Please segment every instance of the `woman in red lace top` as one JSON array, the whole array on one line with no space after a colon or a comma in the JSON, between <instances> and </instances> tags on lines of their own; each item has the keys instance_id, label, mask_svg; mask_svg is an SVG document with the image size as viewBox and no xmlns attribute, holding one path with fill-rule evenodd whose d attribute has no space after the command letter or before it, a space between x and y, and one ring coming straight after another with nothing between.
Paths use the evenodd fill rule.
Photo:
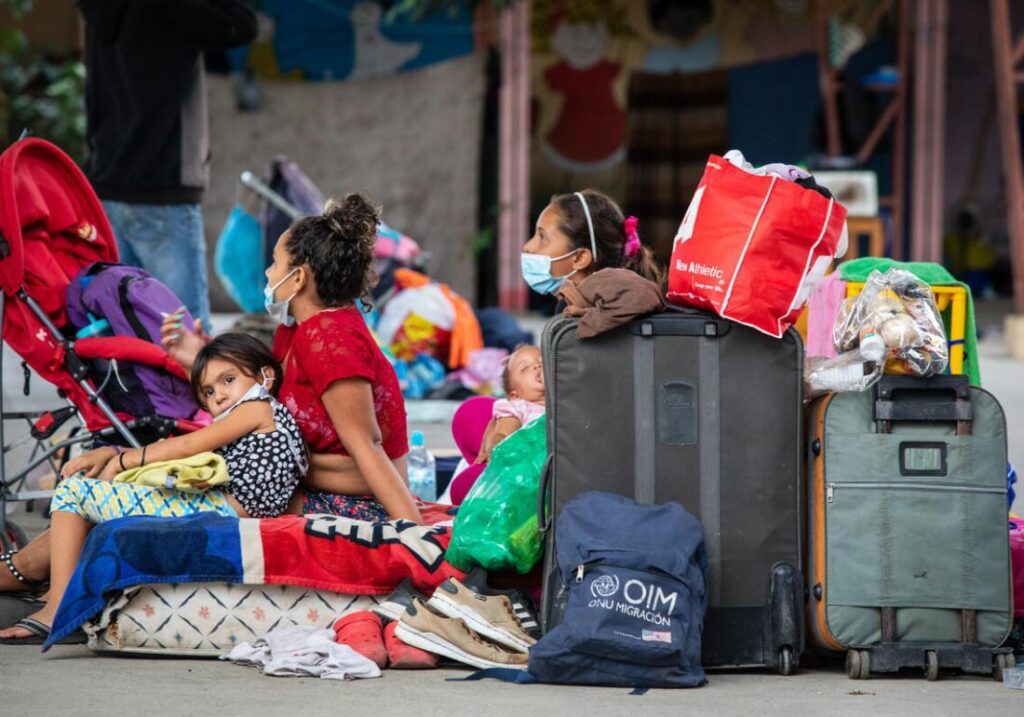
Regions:
<instances>
[{"instance_id":1,"label":"woman in red lace top","mask_svg":"<svg viewBox=\"0 0 1024 717\"><path fill-rule=\"evenodd\" d=\"M404 519L423 522L407 487L407 429L404 402L395 372L377 345L354 302L366 295L376 278L371 265L379 214L359 195L352 194L339 203L330 201L322 214L299 219L278 239L267 275L267 310L282 324L275 333L273 352L284 366L279 399L293 414L311 452L310 472L292 500L289 513L328 513L366 520ZM164 324L165 344L176 359L188 366L201 339L169 321Z\"/></svg>"}]
</instances>

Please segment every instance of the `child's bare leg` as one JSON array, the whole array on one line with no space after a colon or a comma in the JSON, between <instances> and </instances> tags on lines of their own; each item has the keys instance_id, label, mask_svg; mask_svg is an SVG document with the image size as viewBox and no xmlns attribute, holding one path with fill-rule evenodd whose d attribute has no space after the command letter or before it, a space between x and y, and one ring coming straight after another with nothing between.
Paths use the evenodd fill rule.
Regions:
<instances>
[{"instance_id":1,"label":"child's bare leg","mask_svg":"<svg viewBox=\"0 0 1024 717\"><path fill-rule=\"evenodd\" d=\"M76 513L61 511L52 514L51 531L50 588L48 601L45 606L30 617L48 626L52 626L55 614L75 568L91 524ZM0 638L30 637L32 633L24 628L13 627L0 631Z\"/></svg>"},{"instance_id":2,"label":"child's bare leg","mask_svg":"<svg viewBox=\"0 0 1024 717\"><path fill-rule=\"evenodd\" d=\"M47 530L34 539L12 557L16 569L27 578L35 582L45 582L49 574L50 560L50 531ZM27 589L26 585L15 578L8 569L6 563L0 562L0 592L19 591Z\"/></svg>"}]
</instances>

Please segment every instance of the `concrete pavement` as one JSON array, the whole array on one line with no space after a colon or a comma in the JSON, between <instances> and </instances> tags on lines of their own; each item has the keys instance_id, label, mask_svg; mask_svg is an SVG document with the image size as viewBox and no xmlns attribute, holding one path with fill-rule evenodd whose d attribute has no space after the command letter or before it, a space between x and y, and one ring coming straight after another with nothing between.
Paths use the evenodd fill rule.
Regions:
<instances>
[{"instance_id":1,"label":"concrete pavement","mask_svg":"<svg viewBox=\"0 0 1024 717\"><path fill-rule=\"evenodd\" d=\"M852 682L840 669L804 671L788 678L759 672L711 674L707 687L691 690L653 690L641 696L630 695L628 689L513 685L491 681L465 683L445 681L467 673L456 669L419 672L385 671L381 679L351 682L265 677L253 669L210 660L114 658L94 656L85 647L56 647L44 657L34 648L0 646L0 713L11 716L68 714L76 717L134 715L183 717L193 715L264 717L303 714L441 716L461 715L530 717L547 715L599 717L606 715L773 715L886 716L1021 715L1024 693L1007 689L990 679L959 677L928 683L920 675Z\"/></svg>"}]
</instances>

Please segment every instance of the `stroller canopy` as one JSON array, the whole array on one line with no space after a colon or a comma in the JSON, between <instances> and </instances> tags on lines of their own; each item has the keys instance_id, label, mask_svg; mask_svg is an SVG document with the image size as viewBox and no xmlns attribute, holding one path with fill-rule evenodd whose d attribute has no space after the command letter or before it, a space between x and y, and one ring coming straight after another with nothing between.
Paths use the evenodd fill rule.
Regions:
<instances>
[{"instance_id":1,"label":"stroller canopy","mask_svg":"<svg viewBox=\"0 0 1024 717\"><path fill-rule=\"evenodd\" d=\"M57 326L64 325L64 297L70 279L84 266L96 261L115 262L119 259L113 232L100 202L84 174L64 152L50 142L35 137L14 142L0 157L0 286L9 297L22 288L41 305Z\"/></svg>"}]
</instances>

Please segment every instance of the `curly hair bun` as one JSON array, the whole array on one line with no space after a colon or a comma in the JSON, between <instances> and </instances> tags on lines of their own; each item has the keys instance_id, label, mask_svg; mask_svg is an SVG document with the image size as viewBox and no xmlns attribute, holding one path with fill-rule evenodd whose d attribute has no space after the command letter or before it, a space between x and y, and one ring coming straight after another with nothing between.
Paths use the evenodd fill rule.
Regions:
<instances>
[{"instance_id":1,"label":"curly hair bun","mask_svg":"<svg viewBox=\"0 0 1024 717\"><path fill-rule=\"evenodd\" d=\"M333 198L327 200L322 215L330 228L341 240L356 243L359 251L372 254L380 218L379 210L370 204L360 193L349 193L340 201Z\"/></svg>"},{"instance_id":2,"label":"curly hair bun","mask_svg":"<svg viewBox=\"0 0 1024 717\"><path fill-rule=\"evenodd\" d=\"M320 300L328 307L344 306L367 294L376 283L377 277L373 269L373 257L379 221L379 210L374 207L360 194L350 193L341 200L330 199L321 214L298 219L291 227L286 247L291 256L291 266L308 264L313 274Z\"/></svg>"}]
</instances>

